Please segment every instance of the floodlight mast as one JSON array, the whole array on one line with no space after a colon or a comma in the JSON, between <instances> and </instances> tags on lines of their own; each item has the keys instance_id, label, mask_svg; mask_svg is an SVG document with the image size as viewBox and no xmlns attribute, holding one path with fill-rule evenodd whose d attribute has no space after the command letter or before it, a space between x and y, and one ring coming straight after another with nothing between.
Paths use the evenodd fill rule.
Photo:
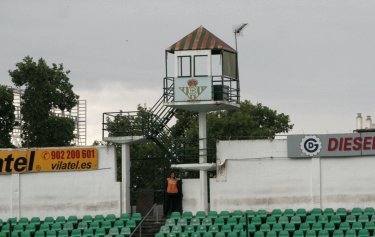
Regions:
<instances>
[{"instance_id":1,"label":"floodlight mast","mask_svg":"<svg viewBox=\"0 0 375 237\"><path fill-rule=\"evenodd\" d=\"M249 24L247 23L242 23L242 24L235 28L234 31L235 38L235 42L236 52L237 50L237 35L241 33L241 31Z\"/></svg>"}]
</instances>

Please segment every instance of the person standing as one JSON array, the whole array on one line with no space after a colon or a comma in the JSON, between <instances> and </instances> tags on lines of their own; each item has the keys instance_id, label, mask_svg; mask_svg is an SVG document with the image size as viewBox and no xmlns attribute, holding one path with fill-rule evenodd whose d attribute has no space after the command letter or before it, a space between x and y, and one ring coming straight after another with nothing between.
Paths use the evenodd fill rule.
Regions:
<instances>
[{"instance_id":1,"label":"person standing","mask_svg":"<svg viewBox=\"0 0 375 237\"><path fill-rule=\"evenodd\" d=\"M174 171L172 171L167 179L167 207L165 212L165 216L166 215L175 211L179 211L179 200L178 179L175 174Z\"/></svg>"}]
</instances>

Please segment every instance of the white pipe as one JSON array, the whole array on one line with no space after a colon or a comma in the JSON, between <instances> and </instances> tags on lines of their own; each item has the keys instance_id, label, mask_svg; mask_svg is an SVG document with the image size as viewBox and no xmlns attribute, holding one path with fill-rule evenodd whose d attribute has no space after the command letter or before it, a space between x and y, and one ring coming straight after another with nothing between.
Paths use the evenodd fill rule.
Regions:
<instances>
[{"instance_id":1,"label":"white pipe","mask_svg":"<svg viewBox=\"0 0 375 237\"><path fill-rule=\"evenodd\" d=\"M357 113L356 122L356 129L363 129L363 120L362 115L361 113Z\"/></svg>"}]
</instances>

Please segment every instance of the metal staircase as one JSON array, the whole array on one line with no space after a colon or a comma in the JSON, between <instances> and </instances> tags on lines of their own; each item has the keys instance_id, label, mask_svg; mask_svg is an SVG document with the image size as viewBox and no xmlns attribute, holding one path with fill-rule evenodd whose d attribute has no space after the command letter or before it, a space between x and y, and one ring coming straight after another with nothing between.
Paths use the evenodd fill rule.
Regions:
<instances>
[{"instance_id":1,"label":"metal staircase","mask_svg":"<svg viewBox=\"0 0 375 237\"><path fill-rule=\"evenodd\" d=\"M103 128L102 133L104 141L107 133L107 137L124 136L143 136L151 140L172 158L176 155L171 148L171 142L169 138L170 130L167 125L174 115L176 110L175 108L164 106L163 102L169 102L174 98L170 97L166 98L163 94L149 111L116 112L109 112L103 113ZM119 128L115 131L113 129L113 127ZM172 90L173 85L168 89Z\"/></svg>"}]
</instances>

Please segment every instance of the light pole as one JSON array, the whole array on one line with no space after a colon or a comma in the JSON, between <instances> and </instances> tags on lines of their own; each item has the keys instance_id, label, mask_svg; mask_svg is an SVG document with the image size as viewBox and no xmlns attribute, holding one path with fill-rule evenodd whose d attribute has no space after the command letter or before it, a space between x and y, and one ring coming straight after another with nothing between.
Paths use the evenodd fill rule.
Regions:
<instances>
[{"instance_id":1,"label":"light pole","mask_svg":"<svg viewBox=\"0 0 375 237\"><path fill-rule=\"evenodd\" d=\"M235 26L234 32L235 38L235 42L236 52L237 50L237 35L239 35L244 28L249 24L247 23L242 23L242 24L236 27Z\"/></svg>"}]
</instances>

